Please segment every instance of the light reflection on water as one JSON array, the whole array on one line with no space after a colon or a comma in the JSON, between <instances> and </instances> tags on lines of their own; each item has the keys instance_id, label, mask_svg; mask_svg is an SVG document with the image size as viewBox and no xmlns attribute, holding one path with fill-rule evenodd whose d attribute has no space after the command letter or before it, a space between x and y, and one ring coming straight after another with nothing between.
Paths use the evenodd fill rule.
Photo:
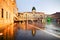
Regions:
<instances>
[{"instance_id":1,"label":"light reflection on water","mask_svg":"<svg viewBox=\"0 0 60 40\"><path fill-rule=\"evenodd\" d=\"M40 32L42 34L40 31L40 30L30 27L29 28L29 24L27 29L27 25L24 21L23 23L15 23L11 25L9 25L4 29L3 34L1 37L3 38L3 40L14 40L16 36L16 38L23 37L21 38L26 37L33 37L31 38L38 36L39 36ZM33 24L30 25L38 26L36 27L43 28L44 29L46 25L45 24L37 23L37 22ZM3 36L4 37L2 37L2 36Z\"/></svg>"},{"instance_id":2,"label":"light reflection on water","mask_svg":"<svg viewBox=\"0 0 60 40\"><path fill-rule=\"evenodd\" d=\"M26 35L24 36L28 35L35 36L36 32L36 29L31 27L27 27L27 23L23 22L24 23L15 23L11 25L8 25L4 30L3 32L4 36L3 34L4 38L2 39L9 40L14 40L15 34L18 33L20 34L23 36ZM34 24L33 24L31 25L38 26ZM23 34L25 35L23 35L21 34ZM29 25L28 24L28 26L29 26ZM19 33L19 31L20 31L20 32Z\"/></svg>"},{"instance_id":3,"label":"light reflection on water","mask_svg":"<svg viewBox=\"0 0 60 40\"><path fill-rule=\"evenodd\" d=\"M13 38L12 38L14 34L13 31L14 27L13 29L13 24L5 26L5 28L0 31L4 34L0 36L0 40L13 40Z\"/></svg>"}]
</instances>

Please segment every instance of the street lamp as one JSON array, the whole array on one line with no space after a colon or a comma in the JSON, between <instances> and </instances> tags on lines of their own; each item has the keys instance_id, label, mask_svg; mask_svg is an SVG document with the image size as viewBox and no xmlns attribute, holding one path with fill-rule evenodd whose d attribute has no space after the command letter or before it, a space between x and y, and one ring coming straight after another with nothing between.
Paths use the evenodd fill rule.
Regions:
<instances>
[{"instance_id":1,"label":"street lamp","mask_svg":"<svg viewBox=\"0 0 60 40\"><path fill-rule=\"evenodd\" d=\"M27 13L26 15L26 31L28 26L28 22Z\"/></svg>"}]
</instances>

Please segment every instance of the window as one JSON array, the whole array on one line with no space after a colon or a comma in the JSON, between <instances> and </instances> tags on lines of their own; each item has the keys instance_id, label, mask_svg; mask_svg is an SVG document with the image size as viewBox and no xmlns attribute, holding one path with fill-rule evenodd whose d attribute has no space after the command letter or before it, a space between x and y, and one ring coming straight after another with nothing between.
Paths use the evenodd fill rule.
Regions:
<instances>
[{"instance_id":1,"label":"window","mask_svg":"<svg viewBox=\"0 0 60 40\"><path fill-rule=\"evenodd\" d=\"M3 17L3 8L2 10L2 19Z\"/></svg>"},{"instance_id":2,"label":"window","mask_svg":"<svg viewBox=\"0 0 60 40\"><path fill-rule=\"evenodd\" d=\"M8 12L6 12L6 17L8 20Z\"/></svg>"}]
</instances>

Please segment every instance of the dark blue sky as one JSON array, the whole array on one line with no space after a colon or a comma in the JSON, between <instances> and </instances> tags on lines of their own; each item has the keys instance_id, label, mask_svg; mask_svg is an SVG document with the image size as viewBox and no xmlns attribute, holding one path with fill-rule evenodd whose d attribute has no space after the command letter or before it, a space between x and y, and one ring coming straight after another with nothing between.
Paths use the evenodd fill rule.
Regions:
<instances>
[{"instance_id":1,"label":"dark blue sky","mask_svg":"<svg viewBox=\"0 0 60 40\"><path fill-rule=\"evenodd\" d=\"M41 12L45 12L47 14L51 14L55 12L59 12L60 10L60 0L16 0L17 5L19 13L20 12L29 12L30 11L31 12L32 11L32 7L35 6L37 13L38 11Z\"/></svg>"}]
</instances>

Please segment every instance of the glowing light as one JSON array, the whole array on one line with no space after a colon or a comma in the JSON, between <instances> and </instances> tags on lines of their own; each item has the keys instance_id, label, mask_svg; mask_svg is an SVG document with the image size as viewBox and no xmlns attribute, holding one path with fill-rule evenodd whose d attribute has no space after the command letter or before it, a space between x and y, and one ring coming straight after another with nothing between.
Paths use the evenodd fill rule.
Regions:
<instances>
[{"instance_id":1,"label":"glowing light","mask_svg":"<svg viewBox=\"0 0 60 40\"><path fill-rule=\"evenodd\" d=\"M51 18L49 17L47 17L47 23L50 24L51 22Z\"/></svg>"},{"instance_id":2,"label":"glowing light","mask_svg":"<svg viewBox=\"0 0 60 40\"><path fill-rule=\"evenodd\" d=\"M35 36L36 32L36 30L34 28L32 31L32 35Z\"/></svg>"},{"instance_id":3,"label":"glowing light","mask_svg":"<svg viewBox=\"0 0 60 40\"><path fill-rule=\"evenodd\" d=\"M0 35L3 35L3 33L0 33Z\"/></svg>"}]
</instances>

